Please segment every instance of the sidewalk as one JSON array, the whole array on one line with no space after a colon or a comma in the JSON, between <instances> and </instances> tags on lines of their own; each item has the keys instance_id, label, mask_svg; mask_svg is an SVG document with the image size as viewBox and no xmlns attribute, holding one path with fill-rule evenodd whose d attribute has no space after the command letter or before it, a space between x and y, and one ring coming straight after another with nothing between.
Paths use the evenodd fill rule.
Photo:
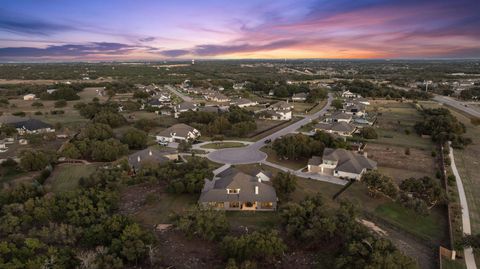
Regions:
<instances>
[{"instance_id":1,"label":"sidewalk","mask_svg":"<svg viewBox=\"0 0 480 269\"><path fill-rule=\"evenodd\" d=\"M471 234L471 229L468 205L464 189L463 183L456 167L453 153L453 149L449 143L449 155L451 162L451 166L453 173L455 177L459 195L461 207L462 207L462 224L463 232L466 236ZM467 269L477 269L474 257L472 248L464 248L464 253L466 265Z\"/></svg>"}]
</instances>

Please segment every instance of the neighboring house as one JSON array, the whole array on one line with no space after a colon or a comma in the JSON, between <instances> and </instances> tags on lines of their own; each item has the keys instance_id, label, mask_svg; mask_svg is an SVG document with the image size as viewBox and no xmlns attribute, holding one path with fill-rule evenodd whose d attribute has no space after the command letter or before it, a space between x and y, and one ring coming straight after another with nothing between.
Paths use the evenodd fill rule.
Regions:
<instances>
[{"instance_id":1,"label":"neighboring house","mask_svg":"<svg viewBox=\"0 0 480 269\"><path fill-rule=\"evenodd\" d=\"M280 110L290 110L294 108L294 104L285 101L281 101L276 103L275 103L269 106L268 109L271 110L277 111Z\"/></svg>"},{"instance_id":2,"label":"neighboring house","mask_svg":"<svg viewBox=\"0 0 480 269\"><path fill-rule=\"evenodd\" d=\"M27 119L27 120L11 123L9 124L16 128L18 132L20 135L27 134L31 134L48 133L55 132L55 130L52 125L46 123L42 121L35 119Z\"/></svg>"},{"instance_id":3,"label":"neighboring house","mask_svg":"<svg viewBox=\"0 0 480 269\"><path fill-rule=\"evenodd\" d=\"M153 99L149 101L148 104L152 107L159 108L163 106L163 102L162 102L158 99Z\"/></svg>"},{"instance_id":4,"label":"neighboring house","mask_svg":"<svg viewBox=\"0 0 480 269\"><path fill-rule=\"evenodd\" d=\"M241 210L264 211L271 211L276 210L277 204L277 196L274 188L266 183L263 183L261 179L244 173L234 168L230 168L217 175L220 178L209 181L207 178L199 200L199 204L204 207L220 210Z\"/></svg>"},{"instance_id":5,"label":"neighboring house","mask_svg":"<svg viewBox=\"0 0 480 269\"><path fill-rule=\"evenodd\" d=\"M149 148L142 150L138 151L128 156L128 163L135 173L145 164L155 164L164 163L169 161L178 159L178 154L176 150L165 148L167 149L161 150L154 148Z\"/></svg>"},{"instance_id":6,"label":"neighboring house","mask_svg":"<svg viewBox=\"0 0 480 269\"><path fill-rule=\"evenodd\" d=\"M343 122L324 123L320 123L315 125L314 127L315 131L324 131L324 132L336 134L342 136L350 136L355 132L356 128L357 127L349 123L345 122L341 121Z\"/></svg>"},{"instance_id":7,"label":"neighboring house","mask_svg":"<svg viewBox=\"0 0 480 269\"><path fill-rule=\"evenodd\" d=\"M344 122L348 123L352 121L352 115L348 114L345 113L340 111L337 111L335 112L329 116L326 117L326 121L329 122Z\"/></svg>"},{"instance_id":8,"label":"neighboring house","mask_svg":"<svg viewBox=\"0 0 480 269\"><path fill-rule=\"evenodd\" d=\"M214 92L210 94L205 96L206 99L211 101L218 102L229 102L230 100L231 99L221 93L215 92Z\"/></svg>"},{"instance_id":9,"label":"neighboring house","mask_svg":"<svg viewBox=\"0 0 480 269\"><path fill-rule=\"evenodd\" d=\"M196 129L188 125L181 123L180 124L176 124L162 131L156 135L156 140L159 142L165 142L186 141L190 141L194 140L200 136L200 132Z\"/></svg>"},{"instance_id":10,"label":"neighboring house","mask_svg":"<svg viewBox=\"0 0 480 269\"><path fill-rule=\"evenodd\" d=\"M258 105L258 102L249 100L250 99L245 98L241 98L232 102L231 105L235 105L241 108L252 106Z\"/></svg>"},{"instance_id":11,"label":"neighboring house","mask_svg":"<svg viewBox=\"0 0 480 269\"><path fill-rule=\"evenodd\" d=\"M51 94L57 91L57 89L47 89L47 93L50 94Z\"/></svg>"},{"instance_id":12,"label":"neighboring house","mask_svg":"<svg viewBox=\"0 0 480 269\"><path fill-rule=\"evenodd\" d=\"M324 152L322 157L314 156L308 161L308 172L316 173L329 174L340 178L360 180L361 177L366 171L376 169L378 164L374 161L369 159L365 156L345 149L339 149L325 148Z\"/></svg>"},{"instance_id":13,"label":"neighboring house","mask_svg":"<svg viewBox=\"0 0 480 269\"><path fill-rule=\"evenodd\" d=\"M288 110L289 111L279 111L267 110L265 111L259 112L259 118L261 119L280 120L290 120L292 117L292 112Z\"/></svg>"},{"instance_id":14,"label":"neighboring house","mask_svg":"<svg viewBox=\"0 0 480 269\"><path fill-rule=\"evenodd\" d=\"M182 102L174 107L175 117L176 118L178 118L179 114L185 112L192 110L190 111L196 111L197 109L196 105L194 103L188 102Z\"/></svg>"},{"instance_id":15,"label":"neighboring house","mask_svg":"<svg viewBox=\"0 0 480 269\"><path fill-rule=\"evenodd\" d=\"M23 100L28 101L35 100L36 96L35 94L27 94L23 96Z\"/></svg>"},{"instance_id":16,"label":"neighboring house","mask_svg":"<svg viewBox=\"0 0 480 269\"><path fill-rule=\"evenodd\" d=\"M355 104L347 106L343 109L345 113L350 114L354 116L361 116L365 115L365 106L361 104Z\"/></svg>"},{"instance_id":17,"label":"neighboring house","mask_svg":"<svg viewBox=\"0 0 480 269\"><path fill-rule=\"evenodd\" d=\"M306 101L306 100L308 96L308 94L303 92L299 93L297 93L293 94L292 99L292 101L298 101L302 102Z\"/></svg>"},{"instance_id":18,"label":"neighboring house","mask_svg":"<svg viewBox=\"0 0 480 269\"><path fill-rule=\"evenodd\" d=\"M366 98L361 97L354 100L356 101L356 102L363 105L370 105L370 103L368 99Z\"/></svg>"},{"instance_id":19,"label":"neighboring house","mask_svg":"<svg viewBox=\"0 0 480 269\"><path fill-rule=\"evenodd\" d=\"M199 106L198 109L199 112L205 112L214 113L218 113L220 112L220 108L217 106Z\"/></svg>"},{"instance_id":20,"label":"neighboring house","mask_svg":"<svg viewBox=\"0 0 480 269\"><path fill-rule=\"evenodd\" d=\"M343 91L341 95L343 99L344 98L354 98L361 97L358 94L354 93L351 92L347 90L348 91Z\"/></svg>"},{"instance_id":21,"label":"neighboring house","mask_svg":"<svg viewBox=\"0 0 480 269\"><path fill-rule=\"evenodd\" d=\"M293 104L283 101L281 101L276 103L269 106L266 111L263 111L259 113L261 119L282 120L289 120L292 118L292 114Z\"/></svg>"}]
</instances>

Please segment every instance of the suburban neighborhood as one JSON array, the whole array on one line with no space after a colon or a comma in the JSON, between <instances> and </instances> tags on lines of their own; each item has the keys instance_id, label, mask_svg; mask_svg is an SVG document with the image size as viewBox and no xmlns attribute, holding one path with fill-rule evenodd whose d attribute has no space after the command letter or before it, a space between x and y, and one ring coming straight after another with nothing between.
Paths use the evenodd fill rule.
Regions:
<instances>
[{"instance_id":1,"label":"suburban neighborhood","mask_svg":"<svg viewBox=\"0 0 480 269\"><path fill-rule=\"evenodd\" d=\"M5 1L0 9L0 269L121 269L161 268L166 269L292 269L476 269L480 261L480 114L480 5L473 0L445 1L209 1Z\"/></svg>"}]
</instances>

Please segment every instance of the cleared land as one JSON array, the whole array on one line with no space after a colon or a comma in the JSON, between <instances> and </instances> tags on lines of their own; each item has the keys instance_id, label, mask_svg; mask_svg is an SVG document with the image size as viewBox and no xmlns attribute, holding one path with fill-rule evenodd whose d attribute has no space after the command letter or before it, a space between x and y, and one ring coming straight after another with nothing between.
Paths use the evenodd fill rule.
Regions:
<instances>
[{"instance_id":1,"label":"cleared land","mask_svg":"<svg viewBox=\"0 0 480 269\"><path fill-rule=\"evenodd\" d=\"M56 193L64 192L74 190L78 187L78 182L81 177L86 177L90 175L98 168L99 164L61 164L56 166L50 177L48 179L46 183L51 185L51 190Z\"/></svg>"}]
</instances>

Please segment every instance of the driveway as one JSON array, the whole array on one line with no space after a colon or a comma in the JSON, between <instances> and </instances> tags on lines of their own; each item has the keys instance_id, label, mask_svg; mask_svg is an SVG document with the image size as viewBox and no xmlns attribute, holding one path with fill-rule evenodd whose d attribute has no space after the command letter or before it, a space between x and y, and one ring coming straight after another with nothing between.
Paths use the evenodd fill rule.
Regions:
<instances>
[{"instance_id":1,"label":"driveway","mask_svg":"<svg viewBox=\"0 0 480 269\"><path fill-rule=\"evenodd\" d=\"M462 223L463 233L467 235L471 235L471 229L468 205L464 189L463 183L456 167L453 153L453 149L449 143L449 155L451 163L451 167L456 180L462 211ZM464 253L467 269L476 269L476 266L472 248L465 248Z\"/></svg>"},{"instance_id":2,"label":"driveway","mask_svg":"<svg viewBox=\"0 0 480 269\"><path fill-rule=\"evenodd\" d=\"M466 107L467 104L450 97L435 95L433 99L434 100L441 103L446 104L457 109L462 111L472 116L480 118L480 113L479 111L469 107Z\"/></svg>"}]
</instances>

